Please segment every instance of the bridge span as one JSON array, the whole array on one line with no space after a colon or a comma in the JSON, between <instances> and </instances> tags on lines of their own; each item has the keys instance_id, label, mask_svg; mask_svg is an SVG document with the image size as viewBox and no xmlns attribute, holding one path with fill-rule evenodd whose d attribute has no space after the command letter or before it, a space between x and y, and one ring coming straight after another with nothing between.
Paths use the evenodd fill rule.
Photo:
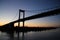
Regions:
<instances>
[{"instance_id":1,"label":"bridge span","mask_svg":"<svg viewBox=\"0 0 60 40\"><path fill-rule=\"evenodd\" d=\"M21 19L16 20L11 22L4 25L2 26L14 27L14 23L19 22L21 22L34 19L39 18L47 17L50 16L59 15L60 13L60 8L58 9L57 9L46 12L41 13L31 16ZM23 11L19 10L22 12L25 12Z\"/></svg>"}]
</instances>

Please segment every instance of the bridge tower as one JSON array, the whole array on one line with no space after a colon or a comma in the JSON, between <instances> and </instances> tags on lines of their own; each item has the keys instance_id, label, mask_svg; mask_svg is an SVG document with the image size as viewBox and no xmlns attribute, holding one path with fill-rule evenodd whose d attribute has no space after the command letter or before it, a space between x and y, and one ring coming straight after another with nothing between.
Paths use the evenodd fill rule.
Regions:
<instances>
[{"instance_id":1,"label":"bridge tower","mask_svg":"<svg viewBox=\"0 0 60 40\"><path fill-rule=\"evenodd\" d=\"M21 11L23 14L23 20L25 17L25 10L23 10L19 9L19 16L18 20L19 18L18 27L20 27L20 23L21 15ZM24 19L23 21L23 28L24 26Z\"/></svg>"}]
</instances>

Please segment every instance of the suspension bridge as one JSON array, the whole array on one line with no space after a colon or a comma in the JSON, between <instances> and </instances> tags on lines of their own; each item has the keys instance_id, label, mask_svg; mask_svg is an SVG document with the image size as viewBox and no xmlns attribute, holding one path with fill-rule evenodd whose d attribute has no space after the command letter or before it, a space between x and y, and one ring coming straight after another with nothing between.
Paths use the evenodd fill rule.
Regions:
<instances>
[{"instance_id":1,"label":"suspension bridge","mask_svg":"<svg viewBox=\"0 0 60 40\"><path fill-rule=\"evenodd\" d=\"M19 9L19 18L16 20L11 22L4 25L2 26L4 27L8 27L12 29L14 28L14 24L17 23L18 23L18 27L20 27L20 22L23 22L23 27L21 28L24 28L24 22L26 21L35 19L40 18L51 16L58 15L60 14L60 8L59 8L57 9L56 9L49 11L41 13L34 15L30 16L25 18L25 10L23 10ZM21 20L20 16L21 18L21 11L23 14L23 18Z\"/></svg>"}]
</instances>

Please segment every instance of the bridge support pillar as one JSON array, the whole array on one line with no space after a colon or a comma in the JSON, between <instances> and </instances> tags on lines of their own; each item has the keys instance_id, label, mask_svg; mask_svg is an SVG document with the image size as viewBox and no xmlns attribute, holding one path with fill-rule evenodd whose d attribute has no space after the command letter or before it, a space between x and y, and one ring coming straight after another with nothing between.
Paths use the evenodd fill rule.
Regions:
<instances>
[{"instance_id":1,"label":"bridge support pillar","mask_svg":"<svg viewBox=\"0 0 60 40\"><path fill-rule=\"evenodd\" d=\"M22 11L23 15L23 20L25 17L25 11L20 9L19 12L19 20L20 22L21 13ZM18 23L18 27L20 27L20 23L19 21ZM23 29L24 27L24 19L23 21Z\"/></svg>"}]
</instances>

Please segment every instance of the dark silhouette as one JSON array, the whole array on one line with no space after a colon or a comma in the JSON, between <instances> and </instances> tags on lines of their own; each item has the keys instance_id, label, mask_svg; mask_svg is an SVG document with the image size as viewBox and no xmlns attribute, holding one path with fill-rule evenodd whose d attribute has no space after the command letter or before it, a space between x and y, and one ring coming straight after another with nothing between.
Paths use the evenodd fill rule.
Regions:
<instances>
[{"instance_id":1,"label":"dark silhouette","mask_svg":"<svg viewBox=\"0 0 60 40\"><path fill-rule=\"evenodd\" d=\"M19 38L19 32L22 32L23 37L22 35L22 40L24 40L24 32L34 31L38 31L49 30L59 28L57 27L25 27L24 24L25 21L28 20L39 18L45 17L49 16L56 15L60 14L60 9L57 9L50 11L39 14L28 17L25 18L25 12L24 14L25 11L20 9L19 12L19 19L17 20L4 25L1 27L0 26L0 31L8 33L11 39L9 40L14 40L14 32L15 30L17 34L18 32L18 35L17 40L21 40ZM23 19L20 19L20 12L23 12ZM18 22L18 26L14 27L14 23L15 23ZM21 28L20 26L20 22L23 22L23 26Z\"/></svg>"},{"instance_id":2,"label":"dark silhouette","mask_svg":"<svg viewBox=\"0 0 60 40\"><path fill-rule=\"evenodd\" d=\"M20 40L19 32L20 34L22 31L22 36L21 40L22 40L26 39L24 37L24 33L32 31L36 31L34 32L39 31L43 31L47 30L45 31L55 29L60 27L19 27L19 29L16 27L13 28L14 30L11 30L11 28L1 27L0 28L1 33L2 32L6 32L9 36L9 40L15 40L13 39ZM14 38L14 33L16 30L17 36L17 38Z\"/></svg>"},{"instance_id":3,"label":"dark silhouette","mask_svg":"<svg viewBox=\"0 0 60 40\"><path fill-rule=\"evenodd\" d=\"M1 31L5 32L3 31L8 32L14 31L19 32L24 32L35 31L40 31L53 29L60 28L58 27L25 27L27 26L23 27L16 27L18 26L14 27L13 29L9 27L0 27L0 31Z\"/></svg>"},{"instance_id":4,"label":"dark silhouette","mask_svg":"<svg viewBox=\"0 0 60 40\"><path fill-rule=\"evenodd\" d=\"M60 14L60 8L58 9L57 9L50 11L42 13L35 15L31 16L26 18L20 19L17 20L4 25L2 26L11 26L9 27L14 26L14 23L19 22L24 22L24 21L33 19L45 17L50 16L56 15ZM24 13L23 10L22 12Z\"/></svg>"}]
</instances>

